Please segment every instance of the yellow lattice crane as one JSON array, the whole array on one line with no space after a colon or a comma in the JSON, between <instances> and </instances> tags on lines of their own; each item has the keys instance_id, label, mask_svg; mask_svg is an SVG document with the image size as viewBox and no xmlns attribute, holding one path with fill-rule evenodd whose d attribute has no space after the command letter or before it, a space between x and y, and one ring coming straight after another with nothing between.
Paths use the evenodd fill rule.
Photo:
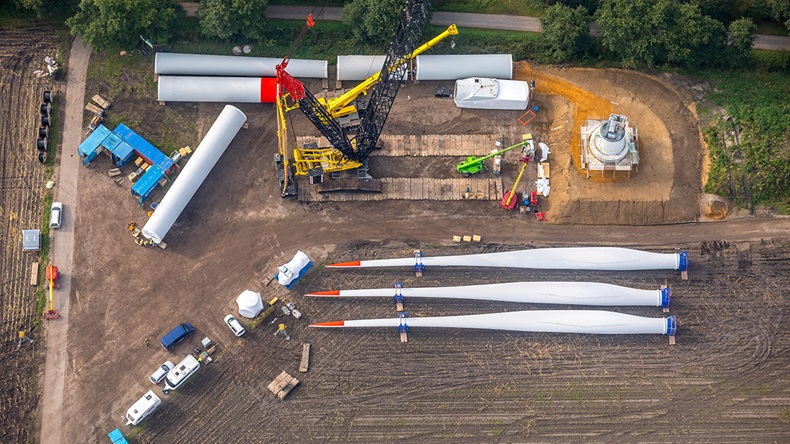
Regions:
<instances>
[{"instance_id":1,"label":"yellow lattice crane","mask_svg":"<svg viewBox=\"0 0 790 444\"><path fill-rule=\"evenodd\" d=\"M299 176L307 176L310 170L320 170L324 173L330 173L354 169L364 166L361 162L347 158L341 151L332 147L296 147L293 153L295 171L292 173ZM317 99L319 104L324 106L331 116L335 118L347 116L357 111L355 101L359 95L364 94L380 80L381 71L377 71L358 85L339 96L331 99L321 98ZM280 140L280 152L287 153L287 136L285 132L285 113L299 107L299 102L292 100L288 100L288 93L282 94L278 93L278 136ZM431 48L447 37L458 34L457 26L453 24L432 39L418 47L407 57L403 57L390 66L390 72L401 66L420 54ZM287 179L283 184L283 196L286 197ZM287 168L287 158L283 153L283 165ZM277 171L288 171L279 166ZM355 145L356 139L350 142Z\"/></svg>"}]
</instances>

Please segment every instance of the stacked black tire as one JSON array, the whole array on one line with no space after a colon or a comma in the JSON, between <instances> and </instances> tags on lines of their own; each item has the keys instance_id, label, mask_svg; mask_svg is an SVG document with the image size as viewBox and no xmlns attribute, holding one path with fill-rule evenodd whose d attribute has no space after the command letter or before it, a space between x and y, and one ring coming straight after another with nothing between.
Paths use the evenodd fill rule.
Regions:
<instances>
[{"instance_id":1,"label":"stacked black tire","mask_svg":"<svg viewBox=\"0 0 790 444\"><path fill-rule=\"evenodd\" d=\"M52 95L49 90L45 90L42 97L43 101L40 106L41 122L38 132L38 138L36 143L36 147L38 152L38 158L39 162L44 163L46 159L46 155L48 150L48 139L51 122Z\"/></svg>"}]
</instances>

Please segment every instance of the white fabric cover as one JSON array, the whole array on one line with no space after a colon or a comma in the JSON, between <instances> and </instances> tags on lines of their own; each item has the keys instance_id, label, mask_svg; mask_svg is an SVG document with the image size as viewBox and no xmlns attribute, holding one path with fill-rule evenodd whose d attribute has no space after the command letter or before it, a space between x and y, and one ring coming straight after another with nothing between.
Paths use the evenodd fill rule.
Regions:
<instances>
[{"instance_id":1,"label":"white fabric cover","mask_svg":"<svg viewBox=\"0 0 790 444\"><path fill-rule=\"evenodd\" d=\"M236 302L239 307L239 314L245 318L252 319L256 317L263 309L263 305L260 293L249 290L246 290L237 297Z\"/></svg>"},{"instance_id":2,"label":"white fabric cover","mask_svg":"<svg viewBox=\"0 0 790 444\"><path fill-rule=\"evenodd\" d=\"M297 278L302 270L310 261L307 255L301 251L298 251L291 261L284 265L279 267L278 282L284 286L289 285Z\"/></svg>"}]
</instances>

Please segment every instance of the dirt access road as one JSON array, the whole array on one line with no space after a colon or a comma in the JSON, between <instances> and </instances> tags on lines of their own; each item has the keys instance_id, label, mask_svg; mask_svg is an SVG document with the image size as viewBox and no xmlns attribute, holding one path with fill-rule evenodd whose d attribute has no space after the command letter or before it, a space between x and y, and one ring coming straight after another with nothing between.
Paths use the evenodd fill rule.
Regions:
<instances>
[{"instance_id":1,"label":"dirt access road","mask_svg":"<svg viewBox=\"0 0 790 444\"><path fill-rule=\"evenodd\" d=\"M68 81L65 100L66 115L63 134L63 149L58 158L58 173L55 178L57 185L55 199L62 202L65 208L62 226L55 235L52 251L52 262L58 265L61 275L56 307L61 316L60 321L48 323L46 327L46 340L41 417L40 442L44 444L56 444L62 442L63 397L64 391L70 310L70 300L72 275L75 270L73 261L75 220L78 209L78 175L81 164L80 158L72 147L77 147L82 140L83 130L82 119L83 99L85 95L85 80L91 52L90 45L83 45L81 38L77 37L73 43L69 57Z\"/></svg>"}]
</instances>

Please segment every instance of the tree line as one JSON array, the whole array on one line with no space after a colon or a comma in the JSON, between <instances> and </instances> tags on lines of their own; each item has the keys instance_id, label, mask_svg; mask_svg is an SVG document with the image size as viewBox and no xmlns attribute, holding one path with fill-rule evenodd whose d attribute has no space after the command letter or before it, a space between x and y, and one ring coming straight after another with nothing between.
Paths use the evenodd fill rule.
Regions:
<instances>
[{"instance_id":1,"label":"tree line","mask_svg":"<svg viewBox=\"0 0 790 444\"><path fill-rule=\"evenodd\" d=\"M543 29L539 51L533 56L543 62L558 63L588 59L614 61L626 67L678 66L683 67L717 67L741 63L747 58L755 38L757 20L770 20L784 24L790 30L790 0L533 0L541 3L544 9L540 18ZM12 0L21 8L42 16L51 11L71 11L66 22L74 36L79 34L97 50L124 47L137 43L141 35L160 45L178 37L179 29L183 28L184 11L177 0ZM198 15L200 33L207 38L253 41L263 39L269 26L266 14L267 0L201 0ZM353 0L343 2L342 19L360 43L385 46L395 32L405 0ZM591 23L594 35L590 35Z\"/></svg>"}]
</instances>

